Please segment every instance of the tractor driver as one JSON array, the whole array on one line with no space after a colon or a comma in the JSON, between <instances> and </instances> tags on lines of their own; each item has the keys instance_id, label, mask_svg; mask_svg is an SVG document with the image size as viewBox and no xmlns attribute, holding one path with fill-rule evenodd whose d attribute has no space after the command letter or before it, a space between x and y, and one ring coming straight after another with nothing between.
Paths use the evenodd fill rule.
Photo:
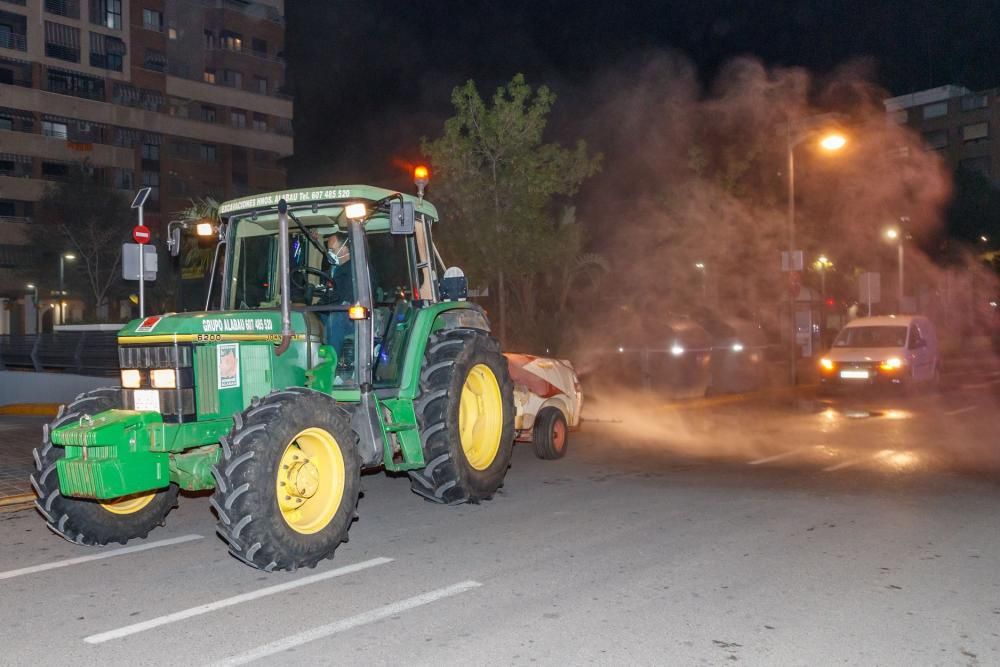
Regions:
<instances>
[{"instance_id":1,"label":"tractor driver","mask_svg":"<svg viewBox=\"0 0 1000 667\"><path fill-rule=\"evenodd\" d=\"M354 286L350 247L346 235L341 233L333 233L326 238L326 253L323 259L322 268L331 278L327 285L327 290L322 302L328 305L352 305L356 299ZM326 344L332 346L339 356L342 352L341 348L344 341L351 331L352 324L346 311L325 311L322 315L325 332Z\"/></svg>"}]
</instances>

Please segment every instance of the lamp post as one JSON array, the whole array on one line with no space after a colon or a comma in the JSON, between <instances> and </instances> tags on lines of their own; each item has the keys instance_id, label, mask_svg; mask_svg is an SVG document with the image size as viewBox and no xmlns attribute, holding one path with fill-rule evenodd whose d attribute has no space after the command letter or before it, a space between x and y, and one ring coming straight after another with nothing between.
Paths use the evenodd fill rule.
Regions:
<instances>
[{"instance_id":1,"label":"lamp post","mask_svg":"<svg viewBox=\"0 0 1000 667\"><path fill-rule=\"evenodd\" d=\"M825 289L825 274L827 269L833 266L833 264L825 255L821 255L816 259L815 265L820 274L821 280L821 297L825 299L826 294Z\"/></svg>"},{"instance_id":2,"label":"lamp post","mask_svg":"<svg viewBox=\"0 0 1000 667\"><path fill-rule=\"evenodd\" d=\"M828 118L816 117L794 124L790 118L786 125L787 169L788 173L788 244L789 269L794 270L793 257L795 253L795 169L794 148L809 139L820 135L818 145L823 151L832 153L841 150L847 143L846 137L841 133L832 131L822 132L821 125L829 122ZM789 289L789 311L791 323L791 343L790 348L791 382L794 387L797 381L797 328L795 308L795 295Z\"/></svg>"},{"instance_id":3,"label":"lamp post","mask_svg":"<svg viewBox=\"0 0 1000 667\"><path fill-rule=\"evenodd\" d=\"M898 285L897 293L898 310L901 314L903 310L904 286L904 249L903 244L905 235L901 228L891 227L885 230L886 239L897 242L898 270ZM903 217L900 222L907 222L909 218Z\"/></svg>"},{"instance_id":4,"label":"lamp post","mask_svg":"<svg viewBox=\"0 0 1000 667\"><path fill-rule=\"evenodd\" d=\"M64 297L66 293L64 289L64 285L65 261L72 261L76 259L76 255L72 253L60 253L59 276L59 306L58 311L59 315L58 319L60 325L65 323L65 302Z\"/></svg>"},{"instance_id":5,"label":"lamp post","mask_svg":"<svg viewBox=\"0 0 1000 667\"><path fill-rule=\"evenodd\" d=\"M36 328L35 333L40 334L40 316L39 303L38 288L36 284L30 283L25 286L30 290L32 290L33 303L35 314L35 322Z\"/></svg>"},{"instance_id":6,"label":"lamp post","mask_svg":"<svg viewBox=\"0 0 1000 667\"><path fill-rule=\"evenodd\" d=\"M702 284L703 300L707 300L707 277L705 264L702 262L697 262L693 265L697 270L701 272L702 276Z\"/></svg>"}]
</instances>

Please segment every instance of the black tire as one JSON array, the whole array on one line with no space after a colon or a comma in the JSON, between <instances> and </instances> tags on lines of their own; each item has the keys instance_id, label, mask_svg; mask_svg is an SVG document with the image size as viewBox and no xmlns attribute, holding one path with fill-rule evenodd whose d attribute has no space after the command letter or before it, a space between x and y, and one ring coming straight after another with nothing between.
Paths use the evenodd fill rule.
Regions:
<instances>
[{"instance_id":1,"label":"black tire","mask_svg":"<svg viewBox=\"0 0 1000 667\"><path fill-rule=\"evenodd\" d=\"M533 443L536 456L541 459L548 460L555 460L565 456L568 446L568 425L562 411L554 407L547 407L540 411L536 417L533 432Z\"/></svg>"},{"instance_id":2,"label":"black tire","mask_svg":"<svg viewBox=\"0 0 1000 667\"><path fill-rule=\"evenodd\" d=\"M490 499L502 485L509 466L513 448L515 411L513 399L513 383L498 341L484 332L468 329L454 329L433 334L428 341L421 370L419 394L415 402L416 413L427 466L421 470L409 472L412 491L432 502L448 504L475 503ZM488 368L498 386L503 413L499 421L499 445L491 461L479 470L471 464L463 448L460 430L459 408L464 386L471 371L481 365Z\"/></svg>"},{"instance_id":3,"label":"black tire","mask_svg":"<svg viewBox=\"0 0 1000 667\"><path fill-rule=\"evenodd\" d=\"M83 545L103 545L113 542L124 544L131 539L146 537L151 530L163 524L165 517L177 504L178 487L174 484L155 492L149 502L132 513L122 514L110 511L100 501L63 496L60 491L55 462L64 456L65 450L51 442L50 435L53 430L70 422L76 422L84 415L95 415L107 410L121 407L121 391L117 388L99 388L79 395L72 403L60 407L57 417L43 428L42 446L33 450L36 471L31 475L30 482L38 497L34 504L53 531L71 542Z\"/></svg>"},{"instance_id":4,"label":"black tire","mask_svg":"<svg viewBox=\"0 0 1000 667\"><path fill-rule=\"evenodd\" d=\"M325 559L332 558L337 547L348 540L348 531L355 518L360 488L360 458L357 451L357 436L350 426L349 414L327 395L304 388L291 388L272 393L262 400L254 399L247 410L234 416L234 429L221 440L222 456L212 470L217 486L210 502L218 515L217 531L226 541L233 556L253 567L269 571L313 567ZM311 501L321 510L327 501L321 493L334 478L324 473L322 455L313 455L319 465L312 470L318 480L316 489L308 497L293 493L279 498L276 485L281 482L282 458L291 451L308 452L307 444L297 440L308 429L324 432L332 439L328 456L335 462L338 451L343 467L334 474L344 474L340 497L327 504L329 512L320 511L315 526L306 526L306 519L295 528L295 509L282 509L281 502L300 501L304 510ZM304 464L313 465L307 457Z\"/></svg>"}]
</instances>

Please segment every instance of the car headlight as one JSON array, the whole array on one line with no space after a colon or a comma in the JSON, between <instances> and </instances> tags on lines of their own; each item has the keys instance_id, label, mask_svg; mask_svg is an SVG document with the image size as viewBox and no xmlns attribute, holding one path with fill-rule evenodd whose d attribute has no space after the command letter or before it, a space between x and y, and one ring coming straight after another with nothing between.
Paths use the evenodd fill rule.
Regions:
<instances>
[{"instance_id":1,"label":"car headlight","mask_svg":"<svg viewBox=\"0 0 1000 667\"><path fill-rule=\"evenodd\" d=\"M880 363L880 370L891 371L897 370L901 368L903 364L902 360L898 357L892 357Z\"/></svg>"},{"instance_id":2,"label":"car headlight","mask_svg":"<svg viewBox=\"0 0 1000 667\"><path fill-rule=\"evenodd\" d=\"M744 345L743 347L742 343L737 342L733 344L731 348L733 352L742 352L744 349Z\"/></svg>"},{"instance_id":3,"label":"car headlight","mask_svg":"<svg viewBox=\"0 0 1000 667\"><path fill-rule=\"evenodd\" d=\"M135 389L140 387L142 382L142 374L140 370L136 369L123 369L121 372L121 383L123 388Z\"/></svg>"},{"instance_id":4,"label":"car headlight","mask_svg":"<svg viewBox=\"0 0 1000 667\"><path fill-rule=\"evenodd\" d=\"M825 371L834 371L834 363L831 359L827 358L822 358L820 361L821 368Z\"/></svg>"},{"instance_id":5,"label":"car headlight","mask_svg":"<svg viewBox=\"0 0 1000 667\"><path fill-rule=\"evenodd\" d=\"M160 389L173 389L177 387L177 374L175 370L171 369L155 369L150 372L151 385L155 388Z\"/></svg>"},{"instance_id":6,"label":"car headlight","mask_svg":"<svg viewBox=\"0 0 1000 667\"><path fill-rule=\"evenodd\" d=\"M678 344L674 344L670 349L672 356L679 356L683 355L685 351L684 347Z\"/></svg>"}]
</instances>

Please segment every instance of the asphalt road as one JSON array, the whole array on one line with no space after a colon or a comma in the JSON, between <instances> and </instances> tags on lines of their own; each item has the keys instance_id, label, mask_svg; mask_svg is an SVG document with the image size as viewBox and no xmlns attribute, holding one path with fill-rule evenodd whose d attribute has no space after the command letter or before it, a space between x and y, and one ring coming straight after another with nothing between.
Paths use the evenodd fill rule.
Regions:
<instances>
[{"instance_id":1,"label":"asphalt road","mask_svg":"<svg viewBox=\"0 0 1000 667\"><path fill-rule=\"evenodd\" d=\"M502 494L482 506L439 507L413 496L405 479L366 475L359 520L334 559L312 570L268 575L245 567L226 554L205 497L188 498L148 540L102 549L80 548L52 535L32 510L0 514L0 664L11 665L239 664L243 660L305 664L579 664L1000 665L1000 443L996 437L1000 376L990 370L954 375L942 395L771 399L749 402L707 401L678 409L644 397L618 395L589 405L590 422L574 438L566 460L537 461L528 445L518 447Z\"/></svg>"}]
</instances>

